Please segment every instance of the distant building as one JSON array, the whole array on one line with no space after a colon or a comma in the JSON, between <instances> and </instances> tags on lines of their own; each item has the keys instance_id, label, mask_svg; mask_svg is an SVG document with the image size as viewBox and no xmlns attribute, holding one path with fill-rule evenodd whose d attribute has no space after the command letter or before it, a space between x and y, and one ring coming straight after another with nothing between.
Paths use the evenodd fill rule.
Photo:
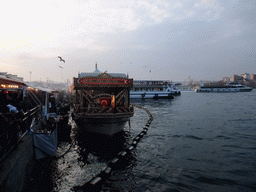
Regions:
<instances>
[{"instance_id":1,"label":"distant building","mask_svg":"<svg viewBox=\"0 0 256 192\"><path fill-rule=\"evenodd\" d=\"M230 78L228 77L223 77L223 82L228 83L230 83Z\"/></svg>"},{"instance_id":2,"label":"distant building","mask_svg":"<svg viewBox=\"0 0 256 192\"><path fill-rule=\"evenodd\" d=\"M3 76L7 77L18 80L23 82L23 77L19 77L16 75L9 74L6 72L0 72L0 75L4 75Z\"/></svg>"},{"instance_id":3,"label":"distant building","mask_svg":"<svg viewBox=\"0 0 256 192\"><path fill-rule=\"evenodd\" d=\"M240 75L244 78L242 79L250 79L250 74L246 73L244 73Z\"/></svg>"},{"instance_id":4,"label":"distant building","mask_svg":"<svg viewBox=\"0 0 256 192\"><path fill-rule=\"evenodd\" d=\"M2 75L6 76L7 72L0 72L0 75Z\"/></svg>"},{"instance_id":5,"label":"distant building","mask_svg":"<svg viewBox=\"0 0 256 192\"><path fill-rule=\"evenodd\" d=\"M251 74L250 77L251 80L256 81L256 74Z\"/></svg>"},{"instance_id":6,"label":"distant building","mask_svg":"<svg viewBox=\"0 0 256 192\"><path fill-rule=\"evenodd\" d=\"M230 78L230 82L241 83L243 82L243 76L239 76L234 74L234 76L233 74Z\"/></svg>"}]
</instances>

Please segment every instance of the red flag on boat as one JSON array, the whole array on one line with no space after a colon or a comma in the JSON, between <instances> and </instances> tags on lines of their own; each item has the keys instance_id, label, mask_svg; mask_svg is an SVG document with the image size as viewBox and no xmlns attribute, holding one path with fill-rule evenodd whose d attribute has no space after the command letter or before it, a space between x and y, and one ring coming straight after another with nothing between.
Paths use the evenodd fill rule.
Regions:
<instances>
[{"instance_id":1,"label":"red flag on boat","mask_svg":"<svg viewBox=\"0 0 256 192\"><path fill-rule=\"evenodd\" d=\"M101 107L108 107L109 103L109 98L102 98L100 99Z\"/></svg>"}]
</instances>

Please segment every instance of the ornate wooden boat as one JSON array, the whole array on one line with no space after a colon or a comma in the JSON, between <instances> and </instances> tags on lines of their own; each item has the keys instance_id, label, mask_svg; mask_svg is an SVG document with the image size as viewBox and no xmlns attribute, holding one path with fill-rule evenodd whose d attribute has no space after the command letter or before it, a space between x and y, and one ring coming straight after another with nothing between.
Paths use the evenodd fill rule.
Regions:
<instances>
[{"instance_id":1,"label":"ornate wooden boat","mask_svg":"<svg viewBox=\"0 0 256 192\"><path fill-rule=\"evenodd\" d=\"M75 91L75 97L74 108L72 114L72 116L77 125L79 130L84 131L82 130L109 135L110 136L122 131L127 121L132 117L134 113L134 109L130 105L130 90L133 85L133 79L129 79L127 75L122 73L101 73L97 68L97 63L96 66L96 70L92 73L79 73L78 78L74 78L73 87Z\"/></svg>"}]
</instances>

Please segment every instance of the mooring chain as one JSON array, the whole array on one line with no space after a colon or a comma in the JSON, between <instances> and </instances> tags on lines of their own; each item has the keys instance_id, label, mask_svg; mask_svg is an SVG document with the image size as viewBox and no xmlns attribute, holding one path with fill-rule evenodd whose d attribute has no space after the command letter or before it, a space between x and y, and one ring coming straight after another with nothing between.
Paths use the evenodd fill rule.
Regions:
<instances>
[{"instance_id":1,"label":"mooring chain","mask_svg":"<svg viewBox=\"0 0 256 192\"><path fill-rule=\"evenodd\" d=\"M99 174L95 176L90 180L81 186L77 186L70 189L73 191L83 191L83 189L95 190L99 188L101 188L100 187L104 180L105 181L110 174L113 168L119 162L130 152L135 148L140 140L147 132L150 125L153 120L153 117L151 113L146 108L133 104L131 104L132 107L136 107L145 110L149 117L148 121L147 122L143 127L143 130L131 141L129 146L127 147L122 151L118 153L116 157L111 160L107 162L107 166L104 167Z\"/></svg>"}]
</instances>

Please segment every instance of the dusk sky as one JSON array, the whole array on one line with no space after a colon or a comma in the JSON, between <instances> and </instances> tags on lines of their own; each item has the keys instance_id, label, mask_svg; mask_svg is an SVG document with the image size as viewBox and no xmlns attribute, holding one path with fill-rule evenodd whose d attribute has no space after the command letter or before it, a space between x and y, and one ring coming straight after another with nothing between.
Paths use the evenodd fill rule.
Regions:
<instances>
[{"instance_id":1,"label":"dusk sky","mask_svg":"<svg viewBox=\"0 0 256 192\"><path fill-rule=\"evenodd\" d=\"M181 82L190 78L194 80L220 80L224 77L229 77L234 74L239 75L243 73L256 74L256 0L250 0L128 0L67 0L46 0L42 1L32 0L9 0L1 2L0 11L1 28L0 33L0 71L18 75L26 81L30 80L30 70L32 81L38 80L45 81L49 79L55 81L65 81L77 76L78 72L93 72L97 61L99 71L128 73L130 77L136 80L144 79L157 80L169 80ZM61 56L66 62L61 62L56 56Z\"/></svg>"}]
</instances>

